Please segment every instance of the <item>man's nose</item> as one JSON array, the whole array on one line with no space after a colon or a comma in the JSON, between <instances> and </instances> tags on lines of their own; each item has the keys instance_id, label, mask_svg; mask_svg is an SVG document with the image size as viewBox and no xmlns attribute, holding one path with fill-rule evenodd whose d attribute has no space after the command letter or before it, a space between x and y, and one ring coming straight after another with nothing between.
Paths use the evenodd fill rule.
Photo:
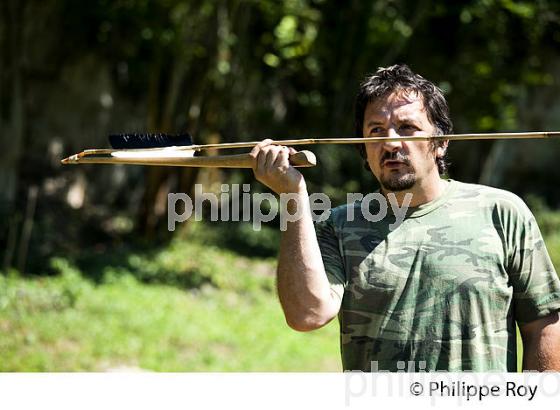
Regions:
<instances>
[{"instance_id":1,"label":"man's nose","mask_svg":"<svg viewBox=\"0 0 560 410\"><path fill-rule=\"evenodd\" d=\"M390 138L394 138L394 140L390 141L385 141L383 144L383 148L388 151L391 152L399 150L402 148L402 142L399 138L400 136L396 131L394 128L389 128L387 132L387 137Z\"/></svg>"}]
</instances>

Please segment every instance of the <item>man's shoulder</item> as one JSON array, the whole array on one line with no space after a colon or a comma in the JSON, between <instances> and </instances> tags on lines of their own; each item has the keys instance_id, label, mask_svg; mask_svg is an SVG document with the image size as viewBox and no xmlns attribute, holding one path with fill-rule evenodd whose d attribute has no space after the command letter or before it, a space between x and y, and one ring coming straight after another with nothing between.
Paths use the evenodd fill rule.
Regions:
<instances>
[{"instance_id":1,"label":"man's shoulder","mask_svg":"<svg viewBox=\"0 0 560 410\"><path fill-rule=\"evenodd\" d=\"M361 200L360 200L349 203L343 204L339 206L330 209L331 213L331 215L336 216L345 215L353 209L360 209L361 205Z\"/></svg>"},{"instance_id":2,"label":"man's shoulder","mask_svg":"<svg viewBox=\"0 0 560 410\"><path fill-rule=\"evenodd\" d=\"M349 219L349 215L354 216L361 214L361 201L355 201L353 202L344 204L330 209L330 214L329 219L337 226L342 226Z\"/></svg>"},{"instance_id":3,"label":"man's shoulder","mask_svg":"<svg viewBox=\"0 0 560 410\"><path fill-rule=\"evenodd\" d=\"M469 183L453 181L457 186L454 197L455 200L461 199L470 200L475 204L481 208L489 208L498 212L513 213L520 214L526 216L532 216L531 212L523 200L523 199L514 193L506 190L480 184Z\"/></svg>"}]
</instances>

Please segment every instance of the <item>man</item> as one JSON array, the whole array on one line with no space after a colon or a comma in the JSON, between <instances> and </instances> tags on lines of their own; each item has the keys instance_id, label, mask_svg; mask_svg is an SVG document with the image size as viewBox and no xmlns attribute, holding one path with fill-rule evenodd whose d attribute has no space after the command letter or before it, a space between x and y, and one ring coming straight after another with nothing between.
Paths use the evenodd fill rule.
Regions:
<instances>
[{"instance_id":1,"label":"man","mask_svg":"<svg viewBox=\"0 0 560 410\"><path fill-rule=\"evenodd\" d=\"M281 239L277 283L280 300L288 325L301 332L321 328L338 314L340 320L342 361L344 370L381 370L516 371L516 321L520 328L524 347L523 367L527 370L560 370L560 284L533 216L526 206L517 196L502 190L444 179L446 142L396 141L364 144L362 155L381 186L381 194L403 206L409 201L405 219L395 227L396 217L391 212L381 221L373 222L360 213L360 202L335 208L327 221L313 225L305 181L301 173L289 165L288 156L294 149L271 145L269 140L262 141L252 152L256 178L276 192L295 194L297 200L289 202L287 212L293 214L298 206L304 217L289 224ZM450 134L452 128L446 101L438 88L403 65L379 69L362 84L356 103L356 128L359 137ZM349 218L348 208L353 208L355 217Z\"/></svg>"}]
</instances>

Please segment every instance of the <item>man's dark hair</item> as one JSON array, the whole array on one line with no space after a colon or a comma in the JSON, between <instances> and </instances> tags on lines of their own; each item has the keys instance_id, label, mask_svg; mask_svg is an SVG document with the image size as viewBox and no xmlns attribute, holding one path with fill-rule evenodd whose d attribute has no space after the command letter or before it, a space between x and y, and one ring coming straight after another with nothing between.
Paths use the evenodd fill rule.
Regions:
<instances>
[{"instance_id":1,"label":"man's dark hair","mask_svg":"<svg viewBox=\"0 0 560 410\"><path fill-rule=\"evenodd\" d=\"M367 76L360 86L355 105L355 133L358 138L363 138L363 123L365 110L369 102L386 97L393 92L402 90L415 92L422 97L429 121L433 124L436 130L436 135L443 135L452 133L453 124L450 118L449 109L441 89L423 77L413 72L408 66L403 64L390 66L385 68L381 67L374 74ZM436 158L439 174L444 175L447 170L446 155ZM366 159L365 144L358 144L359 153L365 161L366 168L370 169ZM445 142L437 140L433 144L434 150Z\"/></svg>"}]
</instances>

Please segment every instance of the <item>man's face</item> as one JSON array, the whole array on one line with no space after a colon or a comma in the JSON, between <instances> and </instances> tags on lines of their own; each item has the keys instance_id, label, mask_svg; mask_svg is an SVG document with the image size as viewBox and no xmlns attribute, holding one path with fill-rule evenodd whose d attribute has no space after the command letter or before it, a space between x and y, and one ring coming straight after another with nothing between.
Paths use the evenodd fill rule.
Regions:
<instances>
[{"instance_id":1,"label":"man's face","mask_svg":"<svg viewBox=\"0 0 560 410\"><path fill-rule=\"evenodd\" d=\"M365 144L368 164L385 191L391 191L396 192L410 189L418 183L428 181L435 176L439 177L437 166L435 162L435 155L443 155L445 147L439 148L434 152L431 141L393 141L389 142L369 143ZM421 96L413 92L399 91L369 103L364 113L363 132L363 137L393 137L417 135L431 135L435 134L435 128L428 119Z\"/></svg>"}]
</instances>

